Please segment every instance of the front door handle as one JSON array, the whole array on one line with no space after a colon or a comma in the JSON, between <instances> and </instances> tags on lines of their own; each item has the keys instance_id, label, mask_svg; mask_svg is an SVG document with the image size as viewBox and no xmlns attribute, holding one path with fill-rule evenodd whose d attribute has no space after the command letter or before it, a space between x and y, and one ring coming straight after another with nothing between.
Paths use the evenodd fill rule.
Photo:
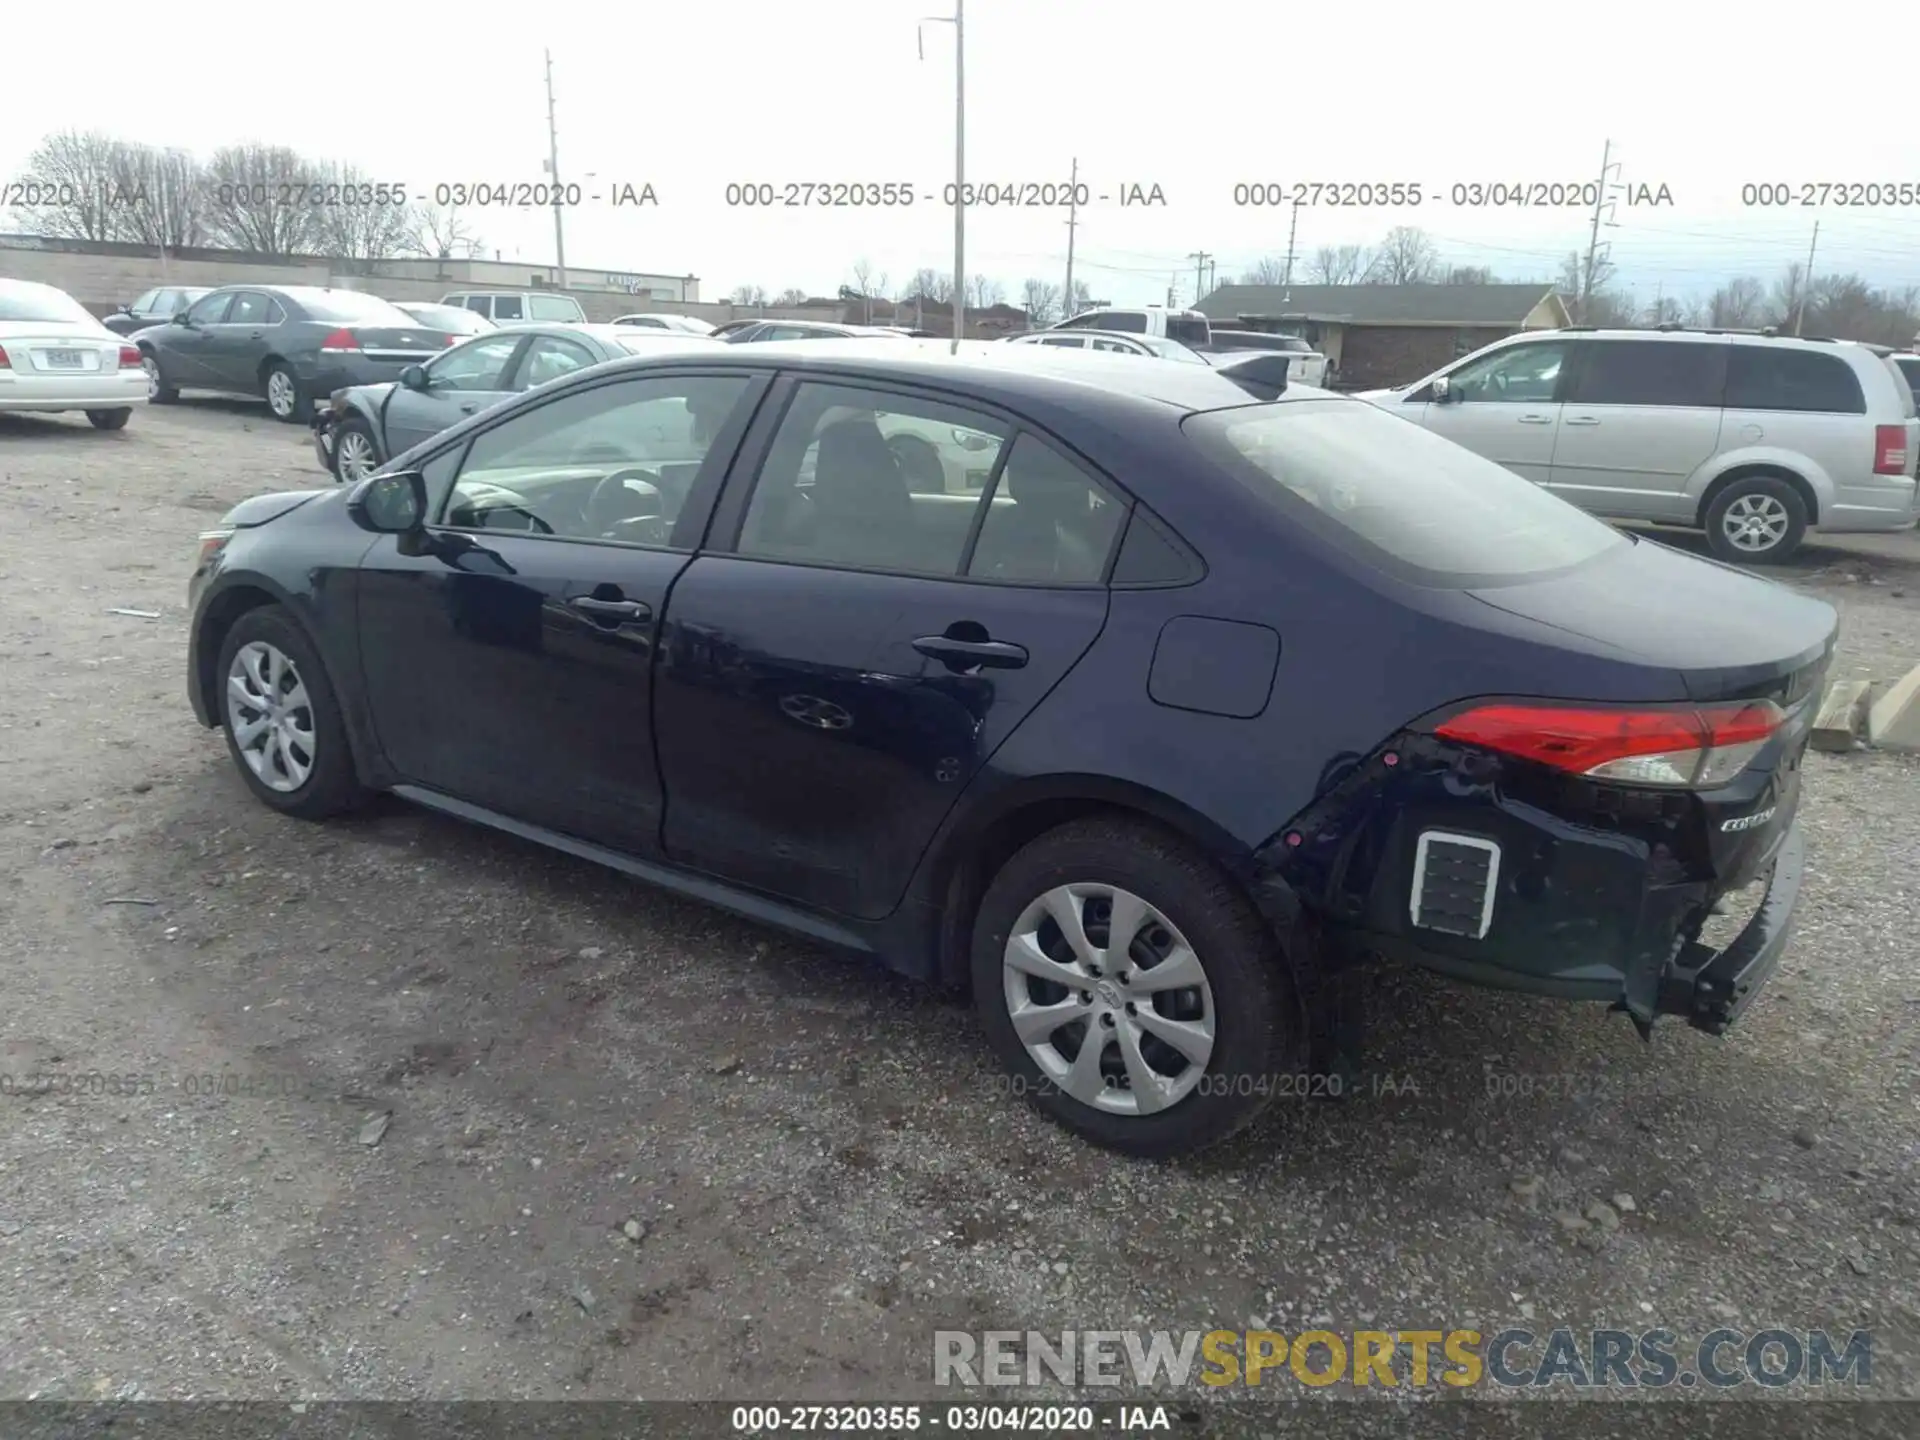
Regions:
<instances>
[{"instance_id":1,"label":"front door handle","mask_svg":"<svg viewBox=\"0 0 1920 1440\"><path fill-rule=\"evenodd\" d=\"M1597 426L1600 422L1599 417L1585 416L1567 418L1564 423L1570 426Z\"/></svg>"},{"instance_id":2,"label":"front door handle","mask_svg":"<svg viewBox=\"0 0 1920 1440\"><path fill-rule=\"evenodd\" d=\"M264 332L260 330L255 330L251 332L249 339L258 339L263 338Z\"/></svg>"},{"instance_id":3,"label":"front door handle","mask_svg":"<svg viewBox=\"0 0 1920 1440\"><path fill-rule=\"evenodd\" d=\"M952 638L944 635L919 637L912 642L914 649L923 655L950 663L959 663L969 668L973 667L1014 669L1024 667L1030 658L1025 647L1006 642L988 640L975 641Z\"/></svg>"},{"instance_id":4,"label":"front door handle","mask_svg":"<svg viewBox=\"0 0 1920 1440\"><path fill-rule=\"evenodd\" d=\"M597 620L608 620L620 622L639 621L650 618L652 612L649 606L641 602L625 600L606 600L582 595L569 600L570 605Z\"/></svg>"},{"instance_id":5,"label":"front door handle","mask_svg":"<svg viewBox=\"0 0 1920 1440\"><path fill-rule=\"evenodd\" d=\"M1528 424L1552 424L1552 417L1548 415L1536 414L1524 414L1519 417L1519 423Z\"/></svg>"},{"instance_id":6,"label":"front door handle","mask_svg":"<svg viewBox=\"0 0 1920 1440\"><path fill-rule=\"evenodd\" d=\"M460 406L461 413L466 414L470 414L474 413L477 407L476 403L470 403Z\"/></svg>"}]
</instances>

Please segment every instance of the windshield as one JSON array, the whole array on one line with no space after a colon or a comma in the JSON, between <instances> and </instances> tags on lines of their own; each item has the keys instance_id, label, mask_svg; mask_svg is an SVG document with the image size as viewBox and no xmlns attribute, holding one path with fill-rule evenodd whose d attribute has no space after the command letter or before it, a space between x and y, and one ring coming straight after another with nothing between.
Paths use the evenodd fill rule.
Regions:
<instances>
[{"instance_id":1,"label":"windshield","mask_svg":"<svg viewBox=\"0 0 1920 1440\"><path fill-rule=\"evenodd\" d=\"M333 322L371 323L410 328L414 323L411 317L388 301L379 297L348 291L306 291L297 290L287 292L314 320Z\"/></svg>"},{"instance_id":2,"label":"windshield","mask_svg":"<svg viewBox=\"0 0 1920 1440\"><path fill-rule=\"evenodd\" d=\"M1629 541L1609 526L1490 460L1366 402L1332 399L1238 408L1189 416L1182 427L1208 455L1287 516L1392 574L1428 586L1464 587L1517 580L1573 566Z\"/></svg>"},{"instance_id":3,"label":"windshield","mask_svg":"<svg viewBox=\"0 0 1920 1440\"><path fill-rule=\"evenodd\" d=\"M64 292L57 289L28 282L0 283L0 321L61 322L97 326L98 322L93 315Z\"/></svg>"}]
</instances>

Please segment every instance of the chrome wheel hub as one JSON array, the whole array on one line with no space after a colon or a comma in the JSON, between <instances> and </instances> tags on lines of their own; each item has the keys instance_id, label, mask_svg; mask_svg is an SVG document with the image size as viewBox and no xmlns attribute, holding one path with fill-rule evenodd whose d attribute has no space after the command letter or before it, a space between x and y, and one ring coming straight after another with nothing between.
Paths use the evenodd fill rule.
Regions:
<instances>
[{"instance_id":1,"label":"chrome wheel hub","mask_svg":"<svg viewBox=\"0 0 1920 1440\"><path fill-rule=\"evenodd\" d=\"M370 473L375 466L371 444L359 430L348 429L341 432L336 439L339 473L344 481L358 481Z\"/></svg>"},{"instance_id":2,"label":"chrome wheel hub","mask_svg":"<svg viewBox=\"0 0 1920 1440\"><path fill-rule=\"evenodd\" d=\"M309 779L317 756L314 719L307 690L291 658L270 643L258 641L243 646L235 655L226 680L227 727L241 758L260 782L278 793L292 793Z\"/></svg>"},{"instance_id":3,"label":"chrome wheel hub","mask_svg":"<svg viewBox=\"0 0 1920 1440\"><path fill-rule=\"evenodd\" d=\"M150 356L143 356L141 363L147 382L147 392L149 400L155 398L162 389L161 377L157 361Z\"/></svg>"},{"instance_id":4,"label":"chrome wheel hub","mask_svg":"<svg viewBox=\"0 0 1920 1440\"><path fill-rule=\"evenodd\" d=\"M284 371L276 370L268 377L267 390L267 399L270 407L277 416L291 415L295 407L295 393L293 381Z\"/></svg>"},{"instance_id":5,"label":"chrome wheel hub","mask_svg":"<svg viewBox=\"0 0 1920 1440\"><path fill-rule=\"evenodd\" d=\"M1775 497L1767 495L1745 495L1732 502L1724 514L1722 522L1723 533L1735 548L1752 554L1774 548L1786 535L1790 522L1785 506Z\"/></svg>"},{"instance_id":6,"label":"chrome wheel hub","mask_svg":"<svg viewBox=\"0 0 1920 1440\"><path fill-rule=\"evenodd\" d=\"M1108 1113L1139 1116L1162 1111L1191 1095L1205 1075L1216 1038L1216 1016L1203 962L1174 925L1144 899L1120 887L1094 883L1058 886L1032 901L1013 926L1004 951L1004 1000L1016 1034L1048 1080L1079 1102Z\"/></svg>"}]
</instances>

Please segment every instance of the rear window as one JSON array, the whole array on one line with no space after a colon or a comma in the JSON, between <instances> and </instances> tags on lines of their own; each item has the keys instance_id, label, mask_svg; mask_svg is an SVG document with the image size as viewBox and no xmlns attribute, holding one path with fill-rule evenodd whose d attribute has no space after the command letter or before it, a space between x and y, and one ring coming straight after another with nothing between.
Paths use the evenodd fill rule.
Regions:
<instances>
[{"instance_id":1,"label":"rear window","mask_svg":"<svg viewBox=\"0 0 1920 1440\"><path fill-rule=\"evenodd\" d=\"M1594 341L1582 343L1567 402L1572 404L1704 408L1719 408L1725 386L1728 346L1703 342L1649 341Z\"/></svg>"},{"instance_id":2,"label":"rear window","mask_svg":"<svg viewBox=\"0 0 1920 1440\"><path fill-rule=\"evenodd\" d=\"M1209 322L1202 318L1169 315L1166 324L1166 334L1168 338L1186 345L1205 345L1211 343L1211 332Z\"/></svg>"},{"instance_id":3,"label":"rear window","mask_svg":"<svg viewBox=\"0 0 1920 1440\"><path fill-rule=\"evenodd\" d=\"M294 291L288 293L315 320L344 323L377 324L405 327L414 325L412 318L388 301L379 297L347 291L311 292Z\"/></svg>"},{"instance_id":4,"label":"rear window","mask_svg":"<svg viewBox=\"0 0 1920 1440\"><path fill-rule=\"evenodd\" d=\"M1736 343L1729 358L1725 403L1727 409L1854 414L1866 414L1865 398L1853 370L1838 356L1806 350Z\"/></svg>"},{"instance_id":5,"label":"rear window","mask_svg":"<svg viewBox=\"0 0 1920 1440\"><path fill-rule=\"evenodd\" d=\"M1629 541L1610 527L1511 471L1421 427L1361 401L1317 400L1238 408L1191 415L1182 426L1205 453L1292 520L1391 574L1426 586L1463 587L1515 581L1571 567Z\"/></svg>"},{"instance_id":6,"label":"rear window","mask_svg":"<svg viewBox=\"0 0 1920 1440\"><path fill-rule=\"evenodd\" d=\"M1147 330L1147 318L1143 313L1135 312L1114 311L1112 312L1098 312L1098 322L1091 327L1117 332L1136 334L1144 334Z\"/></svg>"},{"instance_id":7,"label":"rear window","mask_svg":"<svg viewBox=\"0 0 1920 1440\"><path fill-rule=\"evenodd\" d=\"M28 283L0 284L0 321L97 323L93 315L64 292L52 287Z\"/></svg>"}]
</instances>

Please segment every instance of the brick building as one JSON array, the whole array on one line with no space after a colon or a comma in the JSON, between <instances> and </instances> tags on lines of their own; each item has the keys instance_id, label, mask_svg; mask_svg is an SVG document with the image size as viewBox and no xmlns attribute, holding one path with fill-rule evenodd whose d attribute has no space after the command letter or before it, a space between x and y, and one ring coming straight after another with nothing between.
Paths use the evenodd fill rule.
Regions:
<instances>
[{"instance_id":1,"label":"brick building","mask_svg":"<svg viewBox=\"0 0 1920 1440\"><path fill-rule=\"evenodd\" d=\"M1332 360L1340 389L1384 387L1412 381L1464 354L1521 330L1557 328L1572 323L1564 300L1549 284L1301 285L1224 285L1202 299L1197 307L1214 326L1297 334Z\"/></svg>"}]
</instances>

